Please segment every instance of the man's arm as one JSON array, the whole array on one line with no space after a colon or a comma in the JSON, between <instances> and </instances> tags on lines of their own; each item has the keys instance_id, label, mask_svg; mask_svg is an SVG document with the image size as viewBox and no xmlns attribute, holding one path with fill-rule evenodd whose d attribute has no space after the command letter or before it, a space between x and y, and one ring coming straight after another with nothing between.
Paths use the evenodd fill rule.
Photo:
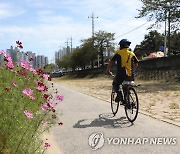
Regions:
<instances>
[{"instance_id":1,"label":"man's arm","mask_svg":"<svg viewBox=\"0 0 180 154\"><path fill-rule=\"evenodd\" d=\"M117 51L116 51L112 58L110 60L106 69L105 74L108 75L110 74L110 71L112 67L113 66L115 61L116 61L117 57Z\"/></svg>"},{"instance_id":2,"label":"man's arm","mask_svg":"<svg viewBox=\"0 0 180 154\"><path fill-rule=\"evenodd\" d=\"M134 70L136 70L138 66L139 61L137 57L136 56L135 54L134 56Z\"/></svg>"},{"instance_id":3,"label":"man's arm","mask_svg":"<svg viewBox=\"0 0 180 154\"><path fill-rule=\"evenodd\" d=\"M105 74L107 74L108 75L111 69L114 64L114 61L112 60L110 60L105 72Z\"/></svg>"},{"instance_id":4,"label":"man's arm","mask_svg":"<svg viewBox=\"0 0 180 154\"><path fill-rule=\"evenodd\" d=\"M134 66L135 71L136 70L138 66L138 63L135 63Z\"/></svg>"}]
</instances>

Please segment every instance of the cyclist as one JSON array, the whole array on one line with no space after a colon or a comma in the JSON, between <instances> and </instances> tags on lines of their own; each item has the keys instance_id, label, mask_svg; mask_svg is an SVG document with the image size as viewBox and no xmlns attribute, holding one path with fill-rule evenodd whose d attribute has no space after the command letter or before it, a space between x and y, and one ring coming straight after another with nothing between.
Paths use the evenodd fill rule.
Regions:
<instances>
[{"instance_id":1,"label":"cyclist","mask_svg":"<svg viewBox=\"0 0 180 154\"><path fill-rule=\"evenodd\" d=\"M123 81L134 81L134 74L136 69L138 65L138 60L135 54L131 51L130 51L129 47L131 43L130 41L126 39L122 39L119 43L120 47L119 50L117 50L109 62L109 63L105 72L105 74L109 74L111 69L115 62L116 60L117 64L117 72L113 82L113 87L116 93L117 93L117 97L115 98L115 102L119 102L120 100L123 104L122 99L123 101L122 92L118 90L121 83L122 85Z\"/></svg>"}]
</instances>

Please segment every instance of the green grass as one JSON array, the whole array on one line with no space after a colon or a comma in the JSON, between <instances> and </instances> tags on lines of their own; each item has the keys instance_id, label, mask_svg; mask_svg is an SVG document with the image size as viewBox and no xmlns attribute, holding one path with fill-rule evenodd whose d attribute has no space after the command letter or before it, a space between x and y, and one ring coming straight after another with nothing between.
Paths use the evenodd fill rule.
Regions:
<instances>
[{"instance_id":1,"label":"green grass","mask_svg":"<svg viewBox=\"0 0 180 154\"><path fill-rule=\"evenodd\" d=\"M172 103L170 103L169 108L172 109L179 109L179 104L178 104L174 102Z\"/></svg>"},{"instance_id":2,"label":"green grass","mask_svg":"<svg viewBox=\"0 0 180 154\"><path fill-rule=\"evenodd\" d=\"M149 105L150 107L155 106L156 102L155 101L151 103L149 103Z\"/></svg>"},{"instance_id":3,"label":"green grass","mask_svg":"<svg viewBox=\"0 0 180 154\"><path fill-rule=\"evenodd\" d=\"M43 78L37 75L35 75L31 72L27 70L27 76L20 75L19 73L12 72L10 69L0 68L0 127L0 153L11 153L11 154L15 153L19 154L30 153L34 154L37 153L41 153L44 147L42 141L40 137L43 132L49 129L49 127L55 123L54 119L52 119L53 112L51 111L47 112L43 112L41 108L43 103L47 102L43 97L44 92L40 92L36 89L37 85L34 81L36 80L44 82ZM29 88L34 90L33 96L35 97L35 100L31 100L28 96L22 95L22 91ZM25 110L27 110L34 115L32 119L27 118L24 113ZM17 67L13 70L19 71L23 69L19 67ZM48 122L47 126L42 125L42 121ZM16 87L12 85L12 82L16 82L17 86Z\"/></svg>"}]
</instances>

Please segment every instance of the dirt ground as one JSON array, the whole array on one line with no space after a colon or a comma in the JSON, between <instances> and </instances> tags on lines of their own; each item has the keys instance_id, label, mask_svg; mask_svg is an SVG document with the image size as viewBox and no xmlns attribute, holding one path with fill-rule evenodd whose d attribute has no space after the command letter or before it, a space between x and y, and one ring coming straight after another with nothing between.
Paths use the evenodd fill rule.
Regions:
<instances>
[{"instance_id":1,"label":"dirt ground","mask_svg":"<svg viewBox=\"0 0 180 154\"><path fill-rule=\"evenodd\" d=\"M146 81L136 80L135 84L139 84L142 85L136 88L138 94L140 106L140 110L145 113L155 118L163 120L167 120L176 124L180 126L180 84L179 82L175 82L157 81ZM110 101L110 97L112 86L112 79L107 76L101 76L103 75L95 77L75 78L66 77L56 78L52 80L55 82L59 82L68 86L83 93L85 93L96 97L103 100L111 102Z\"/></svg>"}]
</instances>

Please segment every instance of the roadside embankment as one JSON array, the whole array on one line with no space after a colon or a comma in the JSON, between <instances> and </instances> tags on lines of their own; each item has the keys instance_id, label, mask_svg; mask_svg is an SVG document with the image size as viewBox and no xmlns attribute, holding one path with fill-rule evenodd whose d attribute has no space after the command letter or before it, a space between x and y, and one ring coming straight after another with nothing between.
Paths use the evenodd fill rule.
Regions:
<instances>
[{"instance_id":1,"label":"roadside embankment","mask_svg":"<svg viewBox=\"0 0 180 154\"><path fill-rule=\"evenodd\" d=\"M167 81L163 80L155 81L154 80L148 81L140 80L136 80L136 84L141 84L141 86L137 88L137 90L139 98L140 106L140 110L144 113L155 118L172 122L180 126L180 86L179 81ZM110 97L112 81L113 80L108 77L103 75L100 75L95 77L89 76L82 78L67 77L67 76L59 78L53 79L54 82L60 82L60 83L79 91L106 101L110 102Z\"/></svg>"}]
</instances>

